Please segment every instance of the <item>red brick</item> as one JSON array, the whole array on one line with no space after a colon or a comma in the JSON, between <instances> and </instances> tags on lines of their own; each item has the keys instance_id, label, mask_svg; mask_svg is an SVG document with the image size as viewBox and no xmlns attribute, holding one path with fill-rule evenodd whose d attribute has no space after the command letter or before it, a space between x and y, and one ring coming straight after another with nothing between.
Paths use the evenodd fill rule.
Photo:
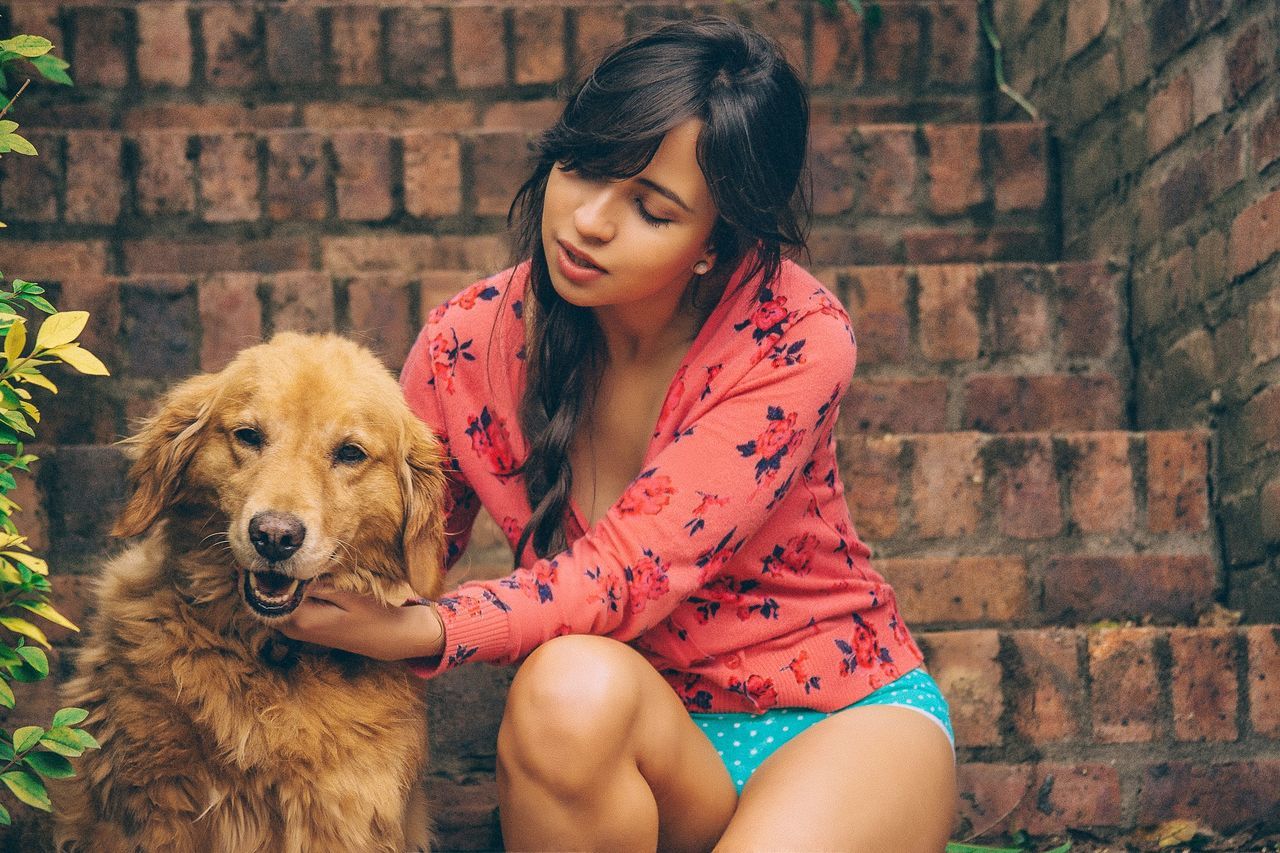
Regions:
<instances>
[{"instance_id":1,"label":"red brick","mask_svg":"<svg viewBox=\"0 0 1280 853\"><path fill-rule=\"evenodd\" d=\"M1147 554L1108 556L1061 556L1050 559L1046 569L1044 585L1044 609L1046 618L1055 620L1084 621L1148 617L1185 620L1194 618L1211 600L1216 588L1216 572L1212 561L1207 556Z\"/></svg>"},{"instance_id":2,"label":"red brick","mask_svg":"<svg viewBox=\"0 0 1280 853\"><path fill-rule=\"evenodd\" d=\"M1063 49L1063 59L1071 60L1105 31L1109 18L1110 0L1077 0L1067 5L1067 16L1065 42Z\"/></svg>"},{"instance_id":3,"label":"red brick","mask_svg":"<svg viewBox=\"0 0 1280 853\"><path fill-rule=\"evenodd\" d=\"M404 202L406 211L411 215L421 217L445 216L458 213L461 208L461 146L457 135L422 132L414 132L404 135Z\"/></svg>"},{"instance_id":4,"label":"red brick","mask_svg":"<svg viewBox=\"0 0 1280 853\"><path fill-rule=\"evenodd\" d=\"M1230 233L1230 272L1233 277L1246 273L1265 262L1273 254L1280 251L1280 190L1276 190L1256 201L1235 218Z\"/></svg>"},{"instance_id":5,"label":"red brick","mask_svg":"<svg viewBox=\"0 0 1280 853\"><path fill-rule=\"evenodd\" d=\"M1047 260L1051 254L1042 229L1013 227L1005 228L986 228L976 231L952 228L915 227L904 230L902 237L907 263L925 264L999 260Z\"/></svg>"},{"instance_id":6,"label":"red brick","mask_svg":"<svg viewBox=\"0 0 1280 853\"><path fill-rule=\"evenodd\" d=\"M1174 737L1183 741L1234 741L1238 736L1236 713L1238 702L1236 657L1236 630L1232 628L1187 628L1171 630L1169 638L1172 660L1172 700Z\"/></svg>"},{"instance_id":7,"label":"red brick","mask_svg":"<svg viewBox=\"0 0 1280 853\"><path fill-rule=\"evenodd\" d=\"M993 629L928 633L917 636L926 656L928 667L949 704L958 747L999 746L1002 740L998 724L1004 708L1001 686L1001 668L998 661L999 637Z\"/></svg>"},{"instance_id":8,"label":"red brick","mask_svg":"<svg viewBox=\"0 0 1280 853\"><path fill-rule=\"evenodd\" d=\"M459 88L477 88L501 86L507 82L507 70L505 40L505 16L503 8L495 6L462 6L452 10L453 76Z\"/></svg>"},{"instance_id":9,"label":"red brick","mask_svg":"<svg viewBox=\"0 0 1280 853\"><path fill-rule=\"evenodd\" d=\"M59 48L67 44L62 36L63 18L60 0L29 0L29 2L12 3L8 16L8 30L13 34L30 34L43 36L49 39ZM58 50L59 56L63 52Z\"/></svg>"},{"instance_id":10,"label":"red brick","mask_svg":"<svg viewBox=\"0 0 1280 853\"><path fill-rule=\"evenodd\" d=\"M923 266L916 271L919 285L918 305L920 349L925 357L932 362L965 361L976 359L980 351L980 332L977 314L977 291L978 269L972 265Z\"/></svg>"},{"instance_id":11,"label":"red brick","mask_svg":"<svg viewBox=\"0 0 1280 853\"><path fill-rule=\"evenodd\" d=\"M472 100L454 101L442 101L418 99L410 99L382 101L366 104L353 103L349 101L323 101L306 103L302 107L302 124L312 130L388 128L393 127L400 131L407 131L423 129L439 132L469 128L475 125L478 107Z\"/></svg>"},{"instance_id":12,"label":"red brick","mask_svg":"<svg viewBox=\"0 0 1280 853\"><path fill-rule=\"evenodd\" d=\"M1154 532L1203 531L1208 529L1208 436L1201 432L1152 432L1147 434L1148 526Z\"/></svg>"},{"instance_id":13,"label":"red brick","mask_svg":"<svg viewBox=\"0 0 1280 853\"><path fill-rule=\"evenodd\" d=\"M1052 325L1048 291L1042 268L1034 266L1000 266L984 271L991 283L985 289L992 294L990 311L993 329L993 354L1032 354L1044 351L1046 344L1052 340Z\"/></svg>"},{"instance_id":14,"label":"red brick","mask_svg":"<svg viewBox=\"0 0 1280 853\"><path fill-rule=\"evenodd\" d=\"M1247 312L1247 337L1252 364L1256 367L1280 356L1280 287L1275 287L1262 298L1249 305Z\"/></svg>"},{"instance_id":15,"label":"red brick","mask_svg":"<svg viewBox=\"0 0 1280 853\"><path fill-rule=\"evenodd\" d=\"M812 129L810 137L809 167L813 184L812 198L813 212L819 215L839 214L851 209L855 199L853 180L854 159L850 146L850 128L838 125L819 125Z\"/></svg>"},{"instance_id":16,"label":"red brick","mask_svg":"<svg viewBox=\"0 0 1280 853\"><path fill-rule=\"evenodd\" d=\"M882 264L900 262L901 253L897 245L897 238L885 232L884 228L876 227L855 228L852 232L848 227L817 225L809 234L808 247L812 263L818 265L844 264Z\"/></svg>"},{"instance_id":17,"label":"red brick","mask_svg":"<svg viewBox=\"0 0 1280 853\"><path fill-rule=\"evenodd\" d=\"M120 215L124 188L121 176L121 140L118 133L103 131L74 131L66 135L66 221L74 223L97 224L113 224Z\"/></svg>"},{"instance_id":18,"label":"red brick","mask_svg":"<svg viewBox=\"0 0 1280 853\"><path fill-rule=\"evenodd\" d=\"M974 84L976 80L979 37L976 5L967 3L931 3L932 19L930 29L931 44L928 56L929 68L929 80L950 85Z\"/></svg>"},{"instance_id":19,"label":"red brick","mask_svg":"<svg viewBox=\"0 0 1280 853\"><path fill-rule=\"evenodd\" d=\"M1069 263L1059 265L1056 270L1059 288L1058 325L1058 343L1062 356L1110 357L1121 348L1123 331L1120 320L1119 299L1120 273L1109 271L1102 263Z\"/></svg>"},{"instance_id":20,"label":"red brick","mask_svg":"<svg viewBox=\"0 0 1280 853\"><path fill-rule=\"evenodd\" d=\"M1280 759L1260 758L1255 760L1202 764L1178 761L1152 765L1147 768L1138 793L1136 819L1140 825L1152 825L1176 818L1190 818L1224 832L1255 823L1260 819L1273 819L1280 811Z\"/></svg>"},{"instance_id":21,"label":"red brick","mask_svg":"<svg viewBox=\"0 0 1280 853\"><path fill-rule=\"evenodd\" d=\"M1246 402L1243 411L1243 422L1249 450L1261 449L1271 450L1280 445L1280 384L1265 387Z\"/></svg>"},{"instance_id":22,"label":"red brick","mask_svg":"<svg viewBox=\"0 0 1280 853\"><path fill-rule=\"evenodd\" d=\"M136 56L139 78L144 85L165 85L181 88L190 84L192 72L192 44L186 3L139 3L134 7L137 20L138 42Z\"/></svg>"},{"instance_id":23,"label":"red brick","mask_svg":"<svg viewBox=\"0 0 1280 853\"><path fill-rule=\"evenodd\" d=\"M244 239L220 240L201 239L193 240L178 240L163 238L124 241L122 245L125 270L130 274L142 274L179 272L200 274L240 270L267 272L308 267L310 263L311 243L308 238L275 236L269 239L248 240Z\"/></svg>"},{"instance_id":24,"label":"red brick","mask_svg":"<svg viewBox=\"0 0 1280 853\"><path fill-rule=\"evenodd\" d=\"M940 215L959 214L984 201L985 193L981 176L981 158L980 153L981 127L975 124L925 125L924 132L929 152L928 169L930 181L930 210Z\"/></svg>"},{"instance_id":25,"label":"red brick","mask_svg":"<svg viewBox=\"0 0 1280 853\"><path fill-rule=\"evenodd\" d=\"M1280 157L1280 100L1268 99L1254 115L1254 129L1252 137L1252 148L1253 168L1259 173Z\"/></svg>"},{"instance_id":26,"label":"red brick","mask_svg":"<svg viewBox=\"0 0 1280 853\"><path fill-rule=\"evenodd\" d=\"M331 40L330 59L336 71L336 80L339 85L361 86L376 85L382 82L380 59L381 55L381 23L379 6L336 6L331 11Z\"/></svg>"},{"instance_id":27,"label":"red brick","mask_svg":"<svg viewBox=\"0 0 1280 853\"><path fill-rule=\"evenodd\" d=\"M325 181L325 156L320 136L306 131L273 131L268 134L268 158L266 196L268 216L274 220L302 219L317 220L324 219L327 213L328 203Z\"/></svg>"},{"instance_id":28,"label":"red brick","mask_svg":"<svg viewBox=\"0 0 1280 853\"><path fill-rule=\"evenodd\" d=\"M347 283L349 333L373 350L390 369L398 370L403 364L417 331L416 318L410 317L409 283L401 276L362 276Z\"/></svg>"},{"instance_id":29,"label":"red brick","mask_svg":"<svg viewBox=\"0 0 1280 853\"><path fill-rule=\"evenodd\" d=\"M1190 77L1185 72L1171 81L1169 85L1157 92L1147 104L1146 121L1148 152L1152 155L1158 154L1190 130L1192 118L1192 95Z\"/></svg>"},{"instance_id":30,"label":"red brick","mask_svg":"<svg viewBox=\"0 0 1280 853\"><path fill-rule=\"evenodd\" d=\"M291 331L319 333L334 331L334 314L333 285L328 273L308 271L283 272L272 277L269 283L269 304L272 332Z\"/></svg>"},{"instance_id":31,"label":"red brick","mask_svg":"<svg viewBox=\"0 0 1280 853\"><path fill-rule=\"evenodd\" d=\"M259 198L259 170L256 138L250 133L237 133L201 136L199 142L200 193L203 202L201 218L208 222L252 221L259 218L261 206Z\"/></svg>"},{"instance_id":32,"label":"red brick","mask_svg":"<svg viewBox=\"0 0 1280 853\"><path fill-rule=\"evenodd\" d=\"M1065 431L1114 429L1124 421L1122 392L1115 378L1105 375L1002 376L983 374L969 377L965 384L965 400L963 423L967 428L995 432L1056 430Z\"/></svg>"},{"instance_id":33,"label":"red brick","mask_svg":"<svg viewBox=\"0 0 1280 853\"><path fill-rule=\"evenodd\" d=\"M1012 817L1012 824L1038 835L1061 833L1067 828L1114 827L1121 825L1121 794L1118 771L1114 766L1099 764L1070 765L1036 764L1032 787L1036 794L1035 800L1026 799Z\"/></svg>"},{"instance_id":34,"label":"red brick","mask_svg":"<svg viewBox=\"0 0 1280 853\"><path fill-rule=\"evenodd\" d=\"M1080 735L1084 695L1077 650L1077 631L1063 629L1018 630L1008 634L1017 655L1011 679L1013 684L1013 718L1015 730L1030 742L1037 744L1073 740Z\"/></svg>"},{"instance_id":35,"label":"red brick","mask_svg":"<svg viewBox=\"0 0 1280 853\"><path fill-rule=\"evenodd\" d=\"M1067 437L1066 441L1071 461L1069 479L1073 522L1079 531L1086 534L1129 531L1134 525L1136 513L1131 465L1129 459L1129 434L1124 432L1102 432Z\"/></svg>"},{"instance_id":36,"label":"red brick","mask_svg":"<svg viewBox=\"0 0 1280 853\"><path fill-rule=\"evenodd\" d=\"M63 646L81 636L88 626L87 621L95 598L96 578L83 575L62 574L55 571L49 578L52 589L49 595L49 600L56 610L81 630L77 632L52 623L36 620L50 642L56 646ZM58 673L51 670L51 680L58 680Z\"/></svg>"},{"instance_id":37,"label":"red brick","mask_svg":"<svg viewBox=\"0 0 1280 853\"><path fill-rule=\"evenodd\" d=\"M596 66L610 47L622 41L626 35L624 10L622 6L603 2L595 2L576 9L575 48L576 76L583 75Z\"/></svg>"},{"instance_id":38,"label":"red brick","mask_svg":"<svg viewBox=\"0 0 1280 853\"><path fill-rule=\"evenodd\" d=\"M1044 124L996 125L991 129L995 200L997 211L1036 211L1043 206L1047 197L1048 168L1047 157L1047 130Z\"/></svg>"},{"instance_id":39,"label":"red brick","mask_svg":"<svg viewBox=\"0 0 1280 853\"><path fill-rule=\"evenodd\" d=\"M0 160L0 173L3 177L0 190L3 194L3 212L0 219L8 223L25 222L54 223L58 217L58 186L60 179L63 141L61 135L28 131L21 128L20 133L37 149L38 156L9 155Z\"/></svg>"},{"instance_id":40,"label":"red brick","mask_svg":"<svg viewBox=\"0 0 1280 853\"><path fill-rule=\"evenodd\" d=\"M128 48L131 40L127 37L129 26L126 10L107 6L77 8L74 13L74 40L71 53L76 82L80 85L120 88L128 84Z\"/></svg>"},{"instance_id":41,"label":"red brick","mask_svg":"<svg viewBox=\"0 0 1280 853\"><path fill-rule=\"evenodd\" d=\"M514 75L516 85L559 82L565 75L567 63L564 54L565 37L564 28L564 10L558 6L518 8L514 10L514 22L516 46Z\"/></svg>"},{"instance_id":42,"label":"red brick","mask_svg":"<svg viewBox=\"0 0 1280 853\"><path fill-rule=\"evenodd\" d=\"M466 270L484 270L490 273L504 269L510 265L511 250L503 234L477 234L468 236L458 235L442 235L436 241L434 261L437 267Z\"/></svg>"},{"instance_id":43,"label":"red brick","mask_svg":"<svg viewBox=\"0 0 1280 853\"><path fill-rule=\"evenodd\" d=\"M945 421L947 388L945 379L853 379L841 407L841 420L846 431L863 432L927 433L945 431Z\"/></svg>"},{"instance_id":44,"label":"red brick","mask_svg":"<svg viewBox=\"0 0 1280 853\"><path fill-rule=\"evenodd\" d=\"M262 76L263 46L257 31L257 17L252 8L229 4L204 7L201 11L202 30L205 43L205 75L209 84L216 87L245 87L257 84Z\"/></svg>"},{"instance_id":45,"label":"red brick","mask_svg":"<svg viewBox=\"0 0 1280 853\"><path fill-rule=\"evenodd\" d=\"M335 177L337 210L339 218L348 221L374 221L384 219L392 214L390 141L383 132L340 131L331 136L336 165Z\"/></svg>"},{"instance_id":46,"label":"red brick","mask_svg":"<svg viewBox=\"0 0 1280 853\"><path fill-rule=\"evenodd\" d=\"M471 141L473 180L473 190L475 194L475 214L480 215L505 215L518 189L529 175L528 135L521 133L488 132L476 134Z\"/></svg>"},{"instance_id":47,"label":"red brick","mask_svg":"<svg viewBox=\"0 0 1280 853\"><path fill-rule=\"evenodd\" d=\"M485 276L481 273L467 270L427 270L418 275L419 285L419 316L415 319L418 326L424 326L431 311Z\"/></svg>"},{"instance_id":48,"label":"red brick","mask_svg":"<svg viewBox=\"0 0 1280 853\"><path fill-rule=\"evenodd\" d=\"M1158 722L1158 690L1154 651L1155 630L1143 628L1116 628L1090 633L1088 650L1094 736L1099 742L1108 743L1146 742L1156 738Z\"/></svg>"},{"instance_id":49,"label":"red brick","mask_svg":"<svg viewBox=\"0 0 1280 853\"><path fill-rule=\"evenodd\" d=\"M880 24L871 32L870 45L867 64L872 77L879 82L904 83L919 79L923 71L922 52L923 43L921 18L925 11L922 7L904 4L882 6L883 12Z\"/></svg>"},{"instance_id":50,"label":"red brick","mask_svg":"<svg viewBox=\"0 0 1280 853\"><path fill-rule=\"evenodd\" d=\"M912 474L912 506L917 536L921 539L972 535L977 532L982 513L982 475L978 460L980 449L984 443L983 437L973 433L947 433L930 436L919 436L913 441L914 463Z\"/></svg>"},{"instance_id":51,"label":"red brick","mask_svg":"<svg viewBox=\"0 0 1280 853\"><path fill-rule=\"evenodd\" d=\"M165 129L183 129L203 133L251 130L292 126L297 108L293 103L267 103L251 105L232 103L180 104L168 100L158 103L123 107L121 125L124 130L135 132Z\"/></svg>"},{"instance_id":52,"label":"red brick","mask_svg":"<svg viewBox=\"0 0 1280 853\"><path fill-rule=\"evenodd\" d=\"M482 115L479 126L484 130L521 131L541 132L555 123L562 111L563 105L562 101L551 99L515 102L505 101L482 105Z\"/></svg>"},{"instance_id":53,"label":"red brick","mask_svg":"<svg viewBox=\"0 0 1280 853\"><path fill-rule=\"evenodd\" d=\"M389 82L411 86L433 86L443 82L446 74L446 47L444 39L444 20L441 11L429 8L397 7L390 10L386 37L387 45ZM491 45L484 53L492 58L493 50Z\"/></svg>"},{"instance_id":54,"label":"red brick","mask_svg":"<svg viewBox=\"0 0 1280 853\"><path fill-rule=\"evenodd\" d=\"M1052 449L1048 441L1034 437L996 437L984 449L983 454L989 474L995 481L999 496L999 529L1003 535L1020 539L1040 539L1054 536L1061 532L1063 525L1060 489L1054 464Z\"/></svg>"},{"instance_id":55,"label":"red brick","mask_svg":"<svg viewBox=\"0 0 1280 853\"><path fill-rule=\"evenodd\" d=\"M49 280L63 280L69 277L105 274L107 262L106 244L101 241L20 241L6 238L4 242L4 272L34 281Z\"/></svg>"},{"instance_id":56,"label":"red brick","mask_svg":"<svg viewBox=\"0 0 1280 853\"><path fill-rule=\"evenodd\" d=\"M84 310L90 313L89 321L80 337L81 344L109 364L115 357L120 340L120 309L118 283L114 280L98 274L66 273L58 276L60 280L61 292L57 303L60 310ZM115 431L114 426L109 434L114 441Z\"/></svg>"},{"instance_id":57,"label":"red brick","mask_svg":"<svg viewBox=\"0 0 1280 853\"><path fill-rule=\"evenodd\" d=\"M811 81L814 86L823 86L834 83L857 85L864 81L866 56L863 41L863 18L842 4L835 10L814 8L813 20Z\"/></svg>"},{"instance_id":58,"label":"red brick","mask_svg":"<svg viewBox=\"0 0 1280 853\"><path fill-rule=\"evenodd\" d=\"M255 273L219 273L205 277L198 284L198 305L202 331L200 361L200 370L209 371L221 370L241 349L260 342L262 338L262 307L258 294L260 279Z\"/></svg>"},{"instance_id":59,"label":"red brick","mask_svg":"<svg viewBox=\"0 0 1280 853\"><path fill-rule=\"evenodd\" d=\"M957 765L957 779L959 791L958 831L951 833L954 838L971 838L980 832L982 836L1007 830L1009 819L1021 801L1034 797L1032 766L1028 764L1011 764L963 763Z\"/></svg>"},{"instance_id":60,"label":"red brick","mask_svg":"<svg viewBox=\"0 0 1280 853\"><path fill-rule=\"evenodd\" d=\"M1256 733L1269 738L1280 738L1280 627L1273 625L1257 625L1243 628L1248 646L1248 682L1250 718L1253 729Z\"/></svg>"},{"instance_id":61,"label":"red brick","mask_svg":"<svg viewBox=\"0 0 1280 853\"><path fill-rule=\"evenodd\" d=\"M327 237L322 240L323 269L337 275L371 272L417 272L442 267L443 254L439 238L428 234L378 234L344 237Z\"/></svg>"},{"instance_id":62,"label":"red brick","mask_svg":"<svg viewBox=\"0 0 1280 853\"><path fill-rule=\"evenodd\" d=\"M1024 559L1014 556L983 556L979 557L915 557L885 558L877 561L877 568L895 589L905 620L912 625L948 623L1006 621L1026 618L1028 609L1027 572ZM857 486L858 480L849 481Z\"/></svg>"},{"instance_id":63,"label":"red brick","mask_svg":"<svg viewBox=\"0 0 1280 853\"><path fill-rule=\"evenodd\" d=\"M1265 32L1262 24L1254 22L1243 31L1227 51L1226 60L1230 99L1233 102L1242 98L1267 76L1271 69L1271 57L1275 52L1273 42L1274 38Z\"/></svg>"},{"instance_id":64,"label":"red brick","mask_svg":"<svg viewBox=\"0 0 1280 853\"><path fill-rule=\"evenodd\" d=\"M857 358L859 368L882 364L904 364L909 357L910 339L910 320L907 307L909 284L907 270L900 266L884 267L858 267L849 269L846 303L857 333Z\"/></svg>"},{"instance_id":65,"label":"red brick","mask_svg":"<svg viewBox=\"0 0 1280 853\"><path fill-rule=\"evenodd\" d=\"M854 140L854 174L858 179L856 195L860 203L859 207L867 213L892 214L910 214L916 211L914 196L917 171L917 162L914 129L905 125L860 129Z\"/></svg>"},{"instance_id":66,"label":"red brick","mask_svg":"<svg viewBox=\"0 0 1280 853\"><path fill-rule=\"evenodd\" d=\"M751 9L751 26L761 32L766 33L780 45L787 60L797 72L802 80L806 77L808 66L806 55L806 45L809 40L806 32L805 11L804 4L777 3L765 5L761 5Z\"/></svg>"},{"instance_id":67,"label":"red brick","mask_svg":"<svg viewBox=\"0 0 1280 853\"><path fill-rule=\"evenodd\" d=\"M194 153L186 132L157 131L139 134L136 140L139 158L137 178L137 200L139 211L143 216L154 217L193 212L195 208L195 192Z\"/></svg>"},{"instance_id":68,"label":"red brick","mask_svg":"<svg viewBox=\"0 0 1280 853\"><path fill-rule=\"evenodd\" d=\"M322 79L322 63L324 59L323 37L315 9L302 6L279 6L267 8L264 13L267 47L265 52L268 77L274 82L285 84L319 84Z\"/></svg>"},{"instance_id":69,"label":"red brick","mask_svg":"<svg viewBox=\"0 0 1280 853\"><path fill-rule=\"evenodd\" d=\"M873 541L892 538L899 530L898 505L902 442L894 436L866 436L858 435L840 439L838 443L839 461L842 480L848 484L845 494L852 519L861 536Z\"/></svg>"},{"instance_id":70,"label":"red brick","mask_svg":"<svg viewBox=\"0 0 1280 853\"><path fill-rule=\"evenodd\" d=\"M40 725L47 728L50 724L54 713L63 706L61 702L61 684L58 678L51 676L35 682L25 683L13 683L12 688L16 698L16 706L12 709L0 709L0 723L12 730L24 725ZM46 652L51 673L58 673L64 670L63 650L55 648Z\"/></svg>"}]
</instances>

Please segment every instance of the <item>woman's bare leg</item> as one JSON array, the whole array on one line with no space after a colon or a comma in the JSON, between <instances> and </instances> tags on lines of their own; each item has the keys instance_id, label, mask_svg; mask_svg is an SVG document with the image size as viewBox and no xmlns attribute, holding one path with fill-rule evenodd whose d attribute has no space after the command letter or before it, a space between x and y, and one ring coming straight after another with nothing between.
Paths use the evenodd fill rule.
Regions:
<instances>
[{"instance_id":1,"label":"woman's bare leg","mask_svg":"<svg viewBox=\"0 0 1280 853\"><path fill-rule=\"evenodd\" d=\"M522 664L510 689L498 743L498 786L503 837L508 850L710 850L733 815L737 794L720 757L667 683L640 654L620 642L595 636L564 636L543 644Z\"/></svg>"}]
</instances>

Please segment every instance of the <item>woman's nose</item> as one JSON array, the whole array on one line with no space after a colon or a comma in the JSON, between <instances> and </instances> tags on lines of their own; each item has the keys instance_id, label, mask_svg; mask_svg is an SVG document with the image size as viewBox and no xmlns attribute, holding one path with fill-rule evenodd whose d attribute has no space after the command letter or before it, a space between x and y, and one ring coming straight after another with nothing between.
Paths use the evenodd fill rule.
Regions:
<instances>
[{"instance_id":1,"label":"woman's nose","mask_svg":"<svg viewBox=\"0 0 1280 853\"><path fill-rule=\"evenodd\" d=\"M582 197L574 213L574 224L580 235L584 238L601 242L612 240L616 231L611 210L611 195L607 188L598 188Z\"/></svg>"}]
</instances>

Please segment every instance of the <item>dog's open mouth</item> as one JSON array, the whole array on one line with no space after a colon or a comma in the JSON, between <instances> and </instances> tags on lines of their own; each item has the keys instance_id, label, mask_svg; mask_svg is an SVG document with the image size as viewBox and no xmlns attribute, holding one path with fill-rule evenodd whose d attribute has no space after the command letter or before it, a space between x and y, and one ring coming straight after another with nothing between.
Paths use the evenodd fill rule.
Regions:
<instances>
[{"instance_id":1,"label":"dog's open mouth","mask_svg":"<svg viewBox=\"0 0 1280 853\"><path fill-rule=\"evenodd\" d=\"M258 571L245 570L244 574L243 591L246 602L254 611L263 616L274 617L286 616L294 611L303 600L305 588L310 581L297 579L272 570Z\"/></svg>"}]
</instances>

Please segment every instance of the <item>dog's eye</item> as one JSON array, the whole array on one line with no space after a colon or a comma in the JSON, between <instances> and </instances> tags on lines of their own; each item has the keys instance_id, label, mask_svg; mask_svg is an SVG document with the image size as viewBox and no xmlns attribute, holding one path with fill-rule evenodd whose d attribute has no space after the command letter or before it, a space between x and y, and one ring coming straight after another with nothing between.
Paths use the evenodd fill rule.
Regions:
<instances>
[{"instance_id":1,"label":"dog's eye","mask_svg":"<svg viewBox=\"0 0 1280 853\"><path fill-rule=\"evenodd\" d=\"M258 448L262 445L263 439L262 435L258 430L248 427L242 427L233 431L233 437L241 444L253 448Z\"/></svg>"},{"instance_id":2,"label":"dog's eye","mask_svg":"<svg viewBox=\"0 0 1280 853\"><path fill-rule=\"evenodd\" d=\"M367 458L367 454L358 445L352 444L344 444L338 448L334 453L335 460L341 463L352 464L360 462Z\"/></svg>"}]
</instances>

